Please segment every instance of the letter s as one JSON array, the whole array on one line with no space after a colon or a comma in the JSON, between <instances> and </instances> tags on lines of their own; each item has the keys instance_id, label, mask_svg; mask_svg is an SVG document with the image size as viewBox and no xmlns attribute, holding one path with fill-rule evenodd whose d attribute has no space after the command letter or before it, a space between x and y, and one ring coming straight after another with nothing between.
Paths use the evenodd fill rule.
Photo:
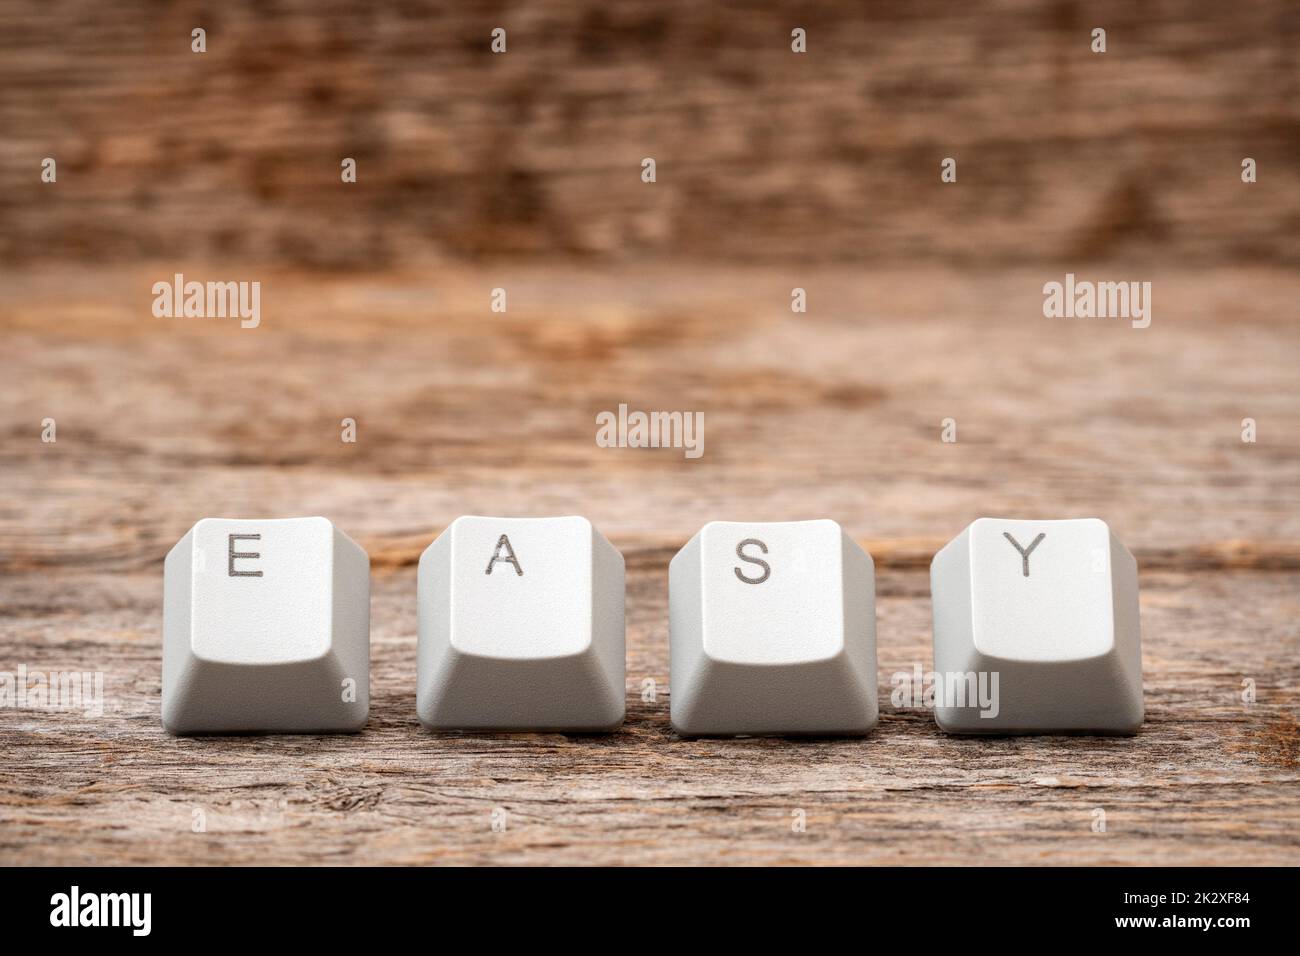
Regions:
<instances>
[{"instance_id":1,"label":"letter s","mask_svg":"<svg viewBox=\"0 0 1300 956\"><path fill-rule=\"evenodd\" d=\"M768 547L761 540L751 538L741 541L736 548L736 555L740 560L760 566L763 570L762 576L756 578L746 577L739 567L732 568L740 581L751 584L760 584L767 580L771 574L770 565L762 559L746 555L742 550L749 545L756 545L764 554L768 554Z\"/></svg>"}]
</instances>

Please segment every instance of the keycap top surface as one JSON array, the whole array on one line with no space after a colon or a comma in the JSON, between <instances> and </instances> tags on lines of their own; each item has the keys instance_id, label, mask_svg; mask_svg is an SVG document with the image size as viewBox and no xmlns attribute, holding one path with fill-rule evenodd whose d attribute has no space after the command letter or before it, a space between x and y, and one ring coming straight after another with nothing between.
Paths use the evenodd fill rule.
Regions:
<instances>
[{"instance_id":1,"label":"keycap top surface","mask_svg":"<svg viewBox=\"0 0 1300 956\"><path fill-rule=\"evenodd\" d=\"M217 518L203 518L192 528L193 577L191 599L196 611L192 619L192 646L195 656L212 662L248 665L271 664L318 659L330 651L332 602L319 599L332 588L334 526L324 517L246 521Z\"/></svg>"},{"instance_id":2,"label":"keycap top surface","mask_svg":"<svg viewBox=\"0 0 1300 956\"><path fill-rule=\"evenodd\" d=\"M838 582L842 573L841 528L832 520L751 523L711 521L701 529L699 543L703 576L702 635L704 653L713 660L740 664L775 665L827 660L842 652L844 644L844 619L842 601L826 588L828 581ZM731 623L744 620L744 628Z\"/></svg>"},{"instance_id":3,"label":"keycap top surface","mask_svg":"<svg viewBox=\"0 0 1300 956\"><path fill-rule=\"evenodd\" d=\"M453 575L450 640L460 653L482 657L526 660L580 655L591 649L592 525L584 516L503 519L462 515L449 528Z\"/></svg>"},{"instance_id":4,"label":"keycap top surface","mask_svg":"<svg viewBox=\"0 0 1300 956\"><path fill-rule=\"evenodd\" d=\"M1114 637L1109 528L1098 519L1032 521L982 518L970 525L969 542L973 597L973 639L977 652L992 658L1029 661L1068 661L1104 656L1114 648Z\"/></svg>"}]
</instances>

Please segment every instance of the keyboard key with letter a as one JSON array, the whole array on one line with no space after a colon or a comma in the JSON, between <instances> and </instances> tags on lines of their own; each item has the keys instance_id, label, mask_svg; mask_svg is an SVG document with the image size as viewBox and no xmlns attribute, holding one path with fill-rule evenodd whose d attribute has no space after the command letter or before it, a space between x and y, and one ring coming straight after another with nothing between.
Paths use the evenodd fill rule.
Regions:
<instances>
[{"instance_id":1,"label":"keyboard key with letter a","mask_svg":"<svg viewBox=\"0 0 1300 956\"><path fill-rule=\"evenodd\" d=\"M459 517L421 555L418 576L418 651L417 710L420 721L429 729L612 731L622 723L625 708L624 557L584 517L516 518Z\"/></svg>"}]
</instances>

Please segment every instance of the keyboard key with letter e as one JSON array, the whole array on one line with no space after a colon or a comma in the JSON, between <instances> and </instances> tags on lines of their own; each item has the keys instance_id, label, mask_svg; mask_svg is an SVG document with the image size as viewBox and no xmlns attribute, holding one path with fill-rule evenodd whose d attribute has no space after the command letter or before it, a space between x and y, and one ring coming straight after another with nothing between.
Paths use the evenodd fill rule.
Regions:
<instances>
[{"instance_id":1,"label":"keyboard key with letter e","mask_svg":"<svg viewBox=\"0 0 1300 956\"><path fill-rule=\"evenodd\" d=\"M367 720L369 704L369 559L365 551L324 517L282 519L201 519L172 549L165 560L162 713L164 728L176 734L286 732L350 732L360 730Z\"/></svg>"}]
</instances>

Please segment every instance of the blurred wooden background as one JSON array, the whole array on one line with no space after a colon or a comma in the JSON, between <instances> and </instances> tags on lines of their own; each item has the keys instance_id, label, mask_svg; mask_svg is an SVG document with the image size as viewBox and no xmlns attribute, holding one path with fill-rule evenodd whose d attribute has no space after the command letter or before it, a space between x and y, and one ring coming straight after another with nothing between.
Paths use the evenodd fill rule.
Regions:
<instances>
[{"instance_id":1,"label":"blurred wooden background","mask_svg":"<svg viewBox=\"0 0 1300 956\"><path fill-rule=\"evenodd\" d=\"M1300 425L1298 17L1288 3L688 4L412 4L369 12L330 2L257 5L0 3L0 667L104 672L105 716L0 708L0 863L578 863L1300 863ZM944 737L926 712L884 704L880 728L866 740L681 741L668 728L667 560L706 520L834 517L876 556L882 701L893 673L931 666L928 563L933 552L977 516L1104 517L1139 558L1148 724L1134 739ZM372 722L359 736L172 739L159 726L162 556L198 517L325 514L368 548L373 561ZM427 735L415 720L415 559L457 514L587 514L628 560L628 722L614 735ZM1152 282L1153 324L1042 318L1042 286L1070 270L1085 278ZM705 456L595 446L595 415L619 405L705 412ZM262 324L153 318L151 285L173 276L262 282ZM789 53L791 27L809 30L809 54ZM486 52L495 25L508 28L509 53ZM1091 27L1108 29L1108 54L1088 52ZM189 53L191 27L208 29L208 54ZM341 157L359 159L359 182L339 182ZM958 158L958 183L938 182L942 157ZM1239 181L1243 156L1259 161L1259 183ZM58 183L40 183L42 157L58 159ZM644 156L658 159L658 183L639 181ZM338 440L344 416L358 420L357 444ZM794 286L808 290L808 313L789 311ZM508 312L489 311L495 287L508 289ZM1245 417L1257 420L1258 443L1239 440ZM507 832L491 832L493 808L509 811ZM57 443L40 441L42 419L57 420ZM958 442L939 440L946 417L957 419Z\"/></svg>"},{"instance_id":2,"label":"blurred wooden background","mask_svg":"<svg viewBox=\"0 0 1300 956\"><path fill-rule=\"evenodd\" d=\"M350 270L392 266L439 257L611 260L667 256L768 262L1006 264L1099 257L1205 264L1300 262L1300 8L1280 0L1173 2L995 0L983 3L833 0L810 4L668 0L367 4L294 0L263 4L4 1L0 6L0 256L6 261L99 261L179 255ZM943 157L957 158L960 188L934 189ZM51 191L34 173L46 155L59 161L59 188ZM1258 187L1242 190L1238 173L1246 155L1260 163ZM343 189L338 166L344 156L359 160L359 182ZM647 190L637 175L644 156L658 160L659 182ZM484 55L495 26L508 29L508 53ZM808 54L790 53L792 27L808 30ZM1108 29L1108 53L1089 52L1093 27ZM190 53L190 30L207 29L208 53Z\"/></svg>"}]
</instances>

